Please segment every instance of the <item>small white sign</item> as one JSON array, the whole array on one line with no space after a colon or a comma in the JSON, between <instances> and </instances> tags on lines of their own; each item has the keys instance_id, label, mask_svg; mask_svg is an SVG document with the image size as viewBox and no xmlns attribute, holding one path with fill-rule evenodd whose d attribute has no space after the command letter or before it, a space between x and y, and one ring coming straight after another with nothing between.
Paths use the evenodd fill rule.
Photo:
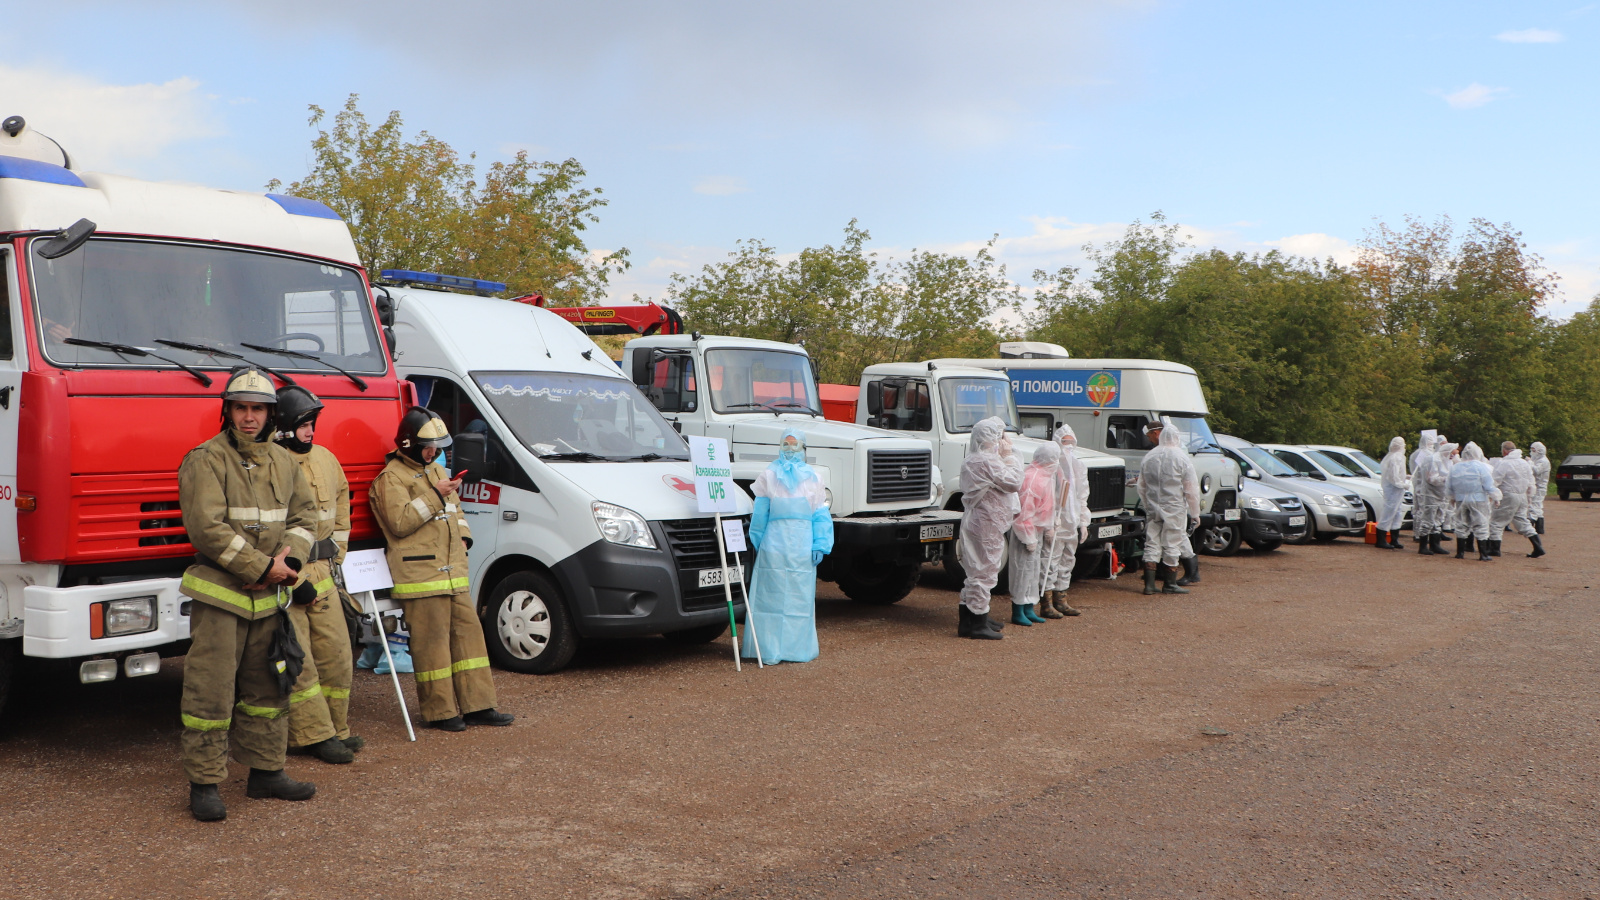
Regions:
<instances>
[{"instance_id":1,"label":"small white sign","mask_svg":"<svg viewBox=\"0 0 1600 900\"><path fill-rule=\"evenodd\" d=\"M348 552L342 567L346 589L349 593L354 594L392 587L394 583L387 563L385 550L379 549Z\"/></svg>"},{"instance_id":2,"label":"small white sign","mask_svg":"<svg viewBox=\"0 0 1600 900\"><path fill-rule=\"evenodd\" d=\"M730 553L738 553L747 551L742 522L738 520L723 520L722 525L726 551Z\"/></svg>"},{"instance_id":3,"label":"small white sign","mask_svg":"<svg viewBox=\"0 0 1600 900\"><path fill-rule=\"evenodd\" d=\"M687 438L690 448L691 463L699 512L728 513L737 512L736 489L732 476L727 439L691 436Z\"/></svg>"}]
</instances>

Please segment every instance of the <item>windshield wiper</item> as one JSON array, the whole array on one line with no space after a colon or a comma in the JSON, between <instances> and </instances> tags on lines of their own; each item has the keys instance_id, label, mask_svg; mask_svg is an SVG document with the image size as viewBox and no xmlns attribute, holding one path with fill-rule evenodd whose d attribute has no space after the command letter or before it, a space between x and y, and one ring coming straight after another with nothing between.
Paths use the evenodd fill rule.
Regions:
<instances>
[{"instance_id":1,"label":"windshield wiper","mask_svg":"<svg viewBox=\"0 0 1600 900\"><path fill-rule=\"evenodd\" d=\"M640 455L626 457L627 460L648 461L653 461L663 459L670 459L674 460L687 461L688 457L682 455L670 456L654 452L650 452Z\"/></svg>"},{"instance_id":2,"label":"windshield wiper","mask_svg":"<svg viewBox=\"0 0 1600 900\"><path fill-rule=\"evenodd\" d=\"M611 458L587 451L577 451L561 453L547 454L540 457L545 460L588 461L607 461Z\"/></svg>"},{"instance_id":3,"label":"windshield wiper","mask_svg":"<svg viewBox=\"0 0 1600 900\"><path fill-rule=\"evenodd\" d=\"M155 342L162 345L197 353L233 359L241 361L257 367L276 377L288 385L297 386L296 382L291 378L258 362L236 353L208 345L192 342L163 339L156 339Z\"/></svg>"},{"instance_id":4,"label":"windshield wiper","mask_svg":"<svg viewBox=\"0 0 1600 900\"><path fill-rule=\"evenodd\" d=\"M783 403L766 403L751 402L747 403L727 404L725 409L756 408L771 411L777 416L779 409L790 408L802 409L813 415L820 415L814 409L806 405L789 402Z\"/></svg>"},{"instance_id":5,"label":"windshield wiper","mask_svg":"<svg viewBox=\"0 0 1600 900\"><path fill-rule=\"evenodd\" d=\"M809 414L815 416L821 413L808 405L789 402L785 403L778 403L770 404L770 408L777 409L791 408L803 410Z\"/></svg>"},{"instance_id":6,"label":"windshield wiper","mask_svg":"<svg viewBox=\"0 0 1600 900\"><path fill-rule=\"evenodd\" d=\"M206 387L210 387L213 382L209 376L178 361L130 345L77 338L64 338L64 344L97 348L135 357L150 357L169 363L194 376Z\"/></svg>"},{"instance_id":7,"label":"windshield wiper","mask_svg":"<svg viewBox=\"0 0 1600 900\"><path fill-rule=\"evenodd\" d=\"M363 392L369 390L366 382L357 376L310 353L283 348L277 348L245 342L241 342L241 346L257 351L310 360L320 363L347 377Z\"/></svg>"}]
</instances>

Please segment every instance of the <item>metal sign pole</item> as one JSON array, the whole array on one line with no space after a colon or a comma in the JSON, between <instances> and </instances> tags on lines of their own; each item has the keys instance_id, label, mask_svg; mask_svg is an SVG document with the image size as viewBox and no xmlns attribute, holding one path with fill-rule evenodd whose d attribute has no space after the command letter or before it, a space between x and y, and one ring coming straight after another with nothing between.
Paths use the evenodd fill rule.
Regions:
<instances>
[{"instance_id":1,"label":"metal sign pole","mask_svg":"<svg viewBox=\"0 0 1600 900\"><path fill-rule=\"evenodd\" d=\"M740 555L735 551L736 570L740 573L741 593L746 605L747 615L747 631L752 640L758 663L758 669L764 668L764 664L759 643L759 633L754 624L754 610L751 602Z\"/></svg>"},{"instance_id":2,"label":"metal sign pole","mask_svg":"<svg viewBox=\"0 0 1600 900\"><path fill-rule=\"evenodd\" d=\"M389 666L391 676L401 709L409 740L414 742L416 738L403 692L393 660L387 636L382 624L382 618L376 607L375 591L365 591L365 596L374 619L374 625L383 648L385 659Z\"/></svg>"},{"instance_id":3,"label":"metal sign pole","mask_svg":"<svg viewBox=\"0 0 1600 900\"><path fill-rule=\"evenodd\" d=\"M730 629L732 633L732 647L736 671L741 671L739 638L730 583L731 577L726 562L726 552L724 539L722 531L722 518L720 513L715 513L714 517L723 584L730 622Z\"/></svg>"}]
</instances>

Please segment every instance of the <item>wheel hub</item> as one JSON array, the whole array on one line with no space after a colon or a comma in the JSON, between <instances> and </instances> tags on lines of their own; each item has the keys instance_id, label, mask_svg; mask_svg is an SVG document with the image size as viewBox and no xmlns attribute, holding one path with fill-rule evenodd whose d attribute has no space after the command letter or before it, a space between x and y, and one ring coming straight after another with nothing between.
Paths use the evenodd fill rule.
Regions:
<instances>
[{"instance_id":1,"label":"wheel hub","mask_svg":"<svg viewBox=\"0 0 1600 900\"><path fill-rule=\"evenodd\" d=\"M500 605L497 617L497 634L504 648L515 657L526 660L535 658L547 648L552 631L548 607L541 598L529 591L517 591L508 595Z\"/></svg>"}]
</instances>

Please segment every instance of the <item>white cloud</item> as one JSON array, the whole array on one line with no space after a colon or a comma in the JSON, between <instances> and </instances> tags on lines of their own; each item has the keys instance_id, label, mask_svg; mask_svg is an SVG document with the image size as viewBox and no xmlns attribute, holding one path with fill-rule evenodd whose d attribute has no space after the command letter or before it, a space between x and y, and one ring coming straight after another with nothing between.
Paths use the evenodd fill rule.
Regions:
<instances>
[{"instance_id":1,"label":"white cloud","mask_svg":"<svg viewBox=\"0 0 1600 900\"><path fill-rule=\"evenodd\" d=\"M1306 233L1263 242L1265 246L1277 249L1289 255L1318 260L1332 259L1343 266L1354 262L1358 254L1357 248L1345 239L1322 233Z\"/></svg>"},{"instance_id":2,"label":"white cloud","mask_svg":"<svg viewBox=\"0 0 1600 900\"><path fill-rule=\"evenodd\" d=\"M698 194L713 196L724 196L747 192L748 188L744 178L736 176L718 175L702 177L695 185L693 191Z\"/></svg>"},{"instance_id":3,"label":"white cloud","mask_svg":"<svg viewBox=\"0 0 1600 900\"><path fill-rule=\"evenodd\" d=\"M1555 43L1564 41L1564 37L1560 32L1548 29L1530 28L1529 29L1506 31L1495 36L1495 40L1511 43Z\"/></svg>"},{"instance_id":4,"label":"white cloud","mask_svg":"<svg viewBox=\"0 0 1600 900\"><path fill-rule=\"evenodd\" d=\"M1468 86L1452 93L1443 95L1443 99L1451 108L1463 110L1477 108L1485 105L1498 97L1508 92L1508 88L1498 87L1490 87L1474 82Z\"/></svg>"},{"instance_id":5,"label":"white cloud","mask_svg":"<svg viewBox=\"0 0 1600 900\"><path fill-rule=\"evenodd\" d=\"M0 63L0 109L25 116L30 126L57 140L68 152L77 168L130 174L183 142L220 136L226 131L214 108L216 98L201 93L199 81L185 76L158 84L110 84L72 72L42 67L21 67Z\"/></svg>"}]
</instances>

